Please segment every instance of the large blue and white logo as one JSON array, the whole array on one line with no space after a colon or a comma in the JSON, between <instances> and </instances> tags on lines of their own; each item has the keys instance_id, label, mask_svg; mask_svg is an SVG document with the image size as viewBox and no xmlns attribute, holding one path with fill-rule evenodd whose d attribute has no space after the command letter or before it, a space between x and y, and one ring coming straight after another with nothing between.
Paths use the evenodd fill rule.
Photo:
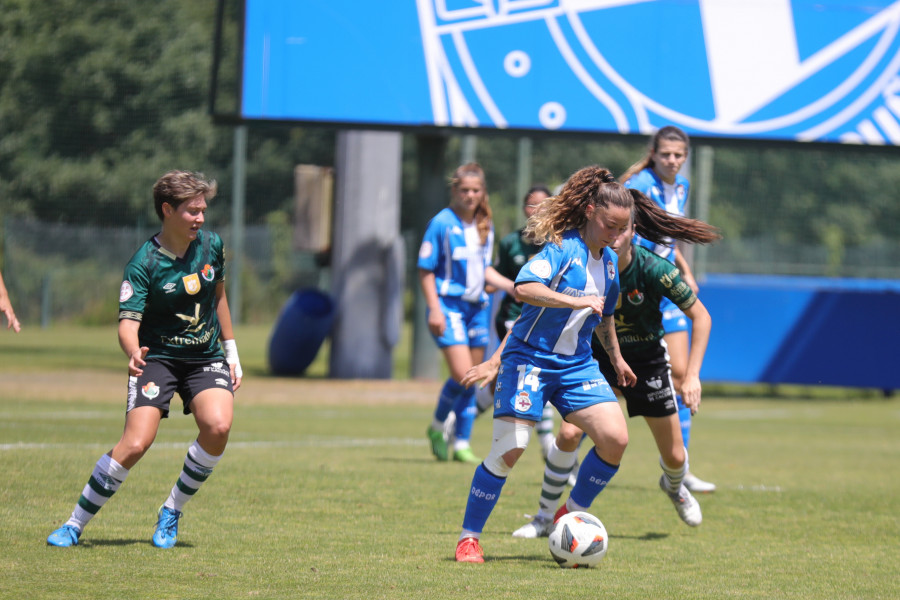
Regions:
<instances>
[{"instance_id":1,"label":"large blue and white logo","mask_svg":"<svg viewBox=\"0 0 900 600\"><path fill-rule=\"evenodd\" d=\"M815 3L786 0L698 0L694 2L666 0L417 0L434 124L473 127L647 133L665 124L675 124L696 135L889 144L900 144L900 1L854 0Z\"/></svg>"},{"instance_id":2,"label":"large blue and white logo","mask_svg":"<svg viewBox=\"0 0 900 600\"><path fill-rule=\"evenodd\" d=\"M245 16L241 102L242 118L399 127L463 127L644 134L673 123L698 136L900 145L900 0L422 0L378 3L371 0L244 0Z\"/></svg>"}]
</instances>

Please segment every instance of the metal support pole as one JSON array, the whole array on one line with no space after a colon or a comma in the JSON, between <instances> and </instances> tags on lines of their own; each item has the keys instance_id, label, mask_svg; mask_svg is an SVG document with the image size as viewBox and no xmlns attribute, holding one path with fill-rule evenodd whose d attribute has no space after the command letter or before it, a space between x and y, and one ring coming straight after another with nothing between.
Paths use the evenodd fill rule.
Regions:
<instances>
[{"instance_id":1,"label":"metal support pole","mask_svg":"<svg viewBox=\"0 0 900 600\"><path fill-rule=\"evenodd\" d=\"M233 176L231 228L230 256L228 262L228 302L233 324L239 324L242 319L242 303L241 286L245 231L244 227L246 192L246 166L247 126L239 125L234 129L233 152Z\"/></svg>"},{"instance_id":2,"label":"metal support pole","mask_svg":"<svg viewBox=\"0 0 900 600\"><path fill-rule=\"evenodd\" d=\"M418 185L418 197L414 235L416 256L428 221L447 204L449 196L446 181L445 154L447 139L441 136L421 135L417 137ZM415 294L413 317L413 337L411 363L411 377L421 379L437 379L440 374L440 358L439 353L427 327L427 311L418 276L418 270L415 268L411 283Z\"/></svg>"},{"instance_id":3,"label":"metal support pole","mask_svg":"<svg viewBox=\"0 0 900 600\"><path fill-rule=\"evenodd\" d=\"M694 213L697 219L708 222L710 201L712 189L714 157L714 149L709 146L700 146L697 150L697 168L696 189ZM708 250L706 246L698 245L695 250L695 261L693 267L695 277L698 281L706 274Z\"/></svg>"}]
</instances>

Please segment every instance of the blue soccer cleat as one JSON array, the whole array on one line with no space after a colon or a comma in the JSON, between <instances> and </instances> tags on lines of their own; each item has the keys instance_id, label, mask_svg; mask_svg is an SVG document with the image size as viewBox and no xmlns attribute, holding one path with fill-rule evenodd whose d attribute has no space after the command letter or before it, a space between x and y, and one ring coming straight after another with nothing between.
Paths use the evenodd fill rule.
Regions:
<instances>
[{"instance_id":1,"label":"blue soccer cleat","mask_svg":"<svg viewBox=\"0 0 900 600\"><path fill-rule=\"evenodd\" d=\"M153 545L160 548L172 548L176 543L178 522L183 513L163 506L159 509L158 516L158 520L152 540Z\"/></svg>"},{"instance_id":2,"label":"blue soccer cleat","mask_svg":"<svg viewBox=\"0 0 900 600\"><path fill-rule=\"evenodd\" d=\"M48 536L47 541L48 545L59 547L69 547L77 545L78 543L81 531L77 528L70 525L64 525Z\"/></svg>"}]
</instances>

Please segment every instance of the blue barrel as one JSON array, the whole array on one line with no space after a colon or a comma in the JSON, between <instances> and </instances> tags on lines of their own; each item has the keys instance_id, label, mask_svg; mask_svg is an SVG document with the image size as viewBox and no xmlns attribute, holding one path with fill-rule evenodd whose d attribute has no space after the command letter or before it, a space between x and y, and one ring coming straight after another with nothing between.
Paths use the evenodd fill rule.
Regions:
<instances>
[{"instance_id":1,"label":"blue barrel","mask_svg":"<svg viewBox=\"0 0 900 600\"><path fill-rule=\"evenodd\" d=\"M273 374L281 376L292 376L301 375L313 361L326 337L330 332L334 318L335 304L331 297L321 291L313 289L308 289L294 292L283 307L273 329L269 344L268 356L270 369Z\"/></svg>"}]
</instances>

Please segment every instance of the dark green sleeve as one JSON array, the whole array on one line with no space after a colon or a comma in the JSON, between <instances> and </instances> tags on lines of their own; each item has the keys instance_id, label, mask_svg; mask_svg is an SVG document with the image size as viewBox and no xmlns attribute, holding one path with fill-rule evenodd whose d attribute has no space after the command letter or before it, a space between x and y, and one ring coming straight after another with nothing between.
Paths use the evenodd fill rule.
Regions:
<instances>
[{"instance_id":1,"label":"dark green sleeve","mask_svg":"<svg viewBox=\"0 0 900 600\"><path fill-rule=\"evenodd\" d=\"M680 271L675 265L648 252L652 258L648 260L648 271L652 276L648 278L662 295L668 298L682 310L687 309L696 302L697 298L690 286L681 278Z\"/></svg>"}]
</instances>

